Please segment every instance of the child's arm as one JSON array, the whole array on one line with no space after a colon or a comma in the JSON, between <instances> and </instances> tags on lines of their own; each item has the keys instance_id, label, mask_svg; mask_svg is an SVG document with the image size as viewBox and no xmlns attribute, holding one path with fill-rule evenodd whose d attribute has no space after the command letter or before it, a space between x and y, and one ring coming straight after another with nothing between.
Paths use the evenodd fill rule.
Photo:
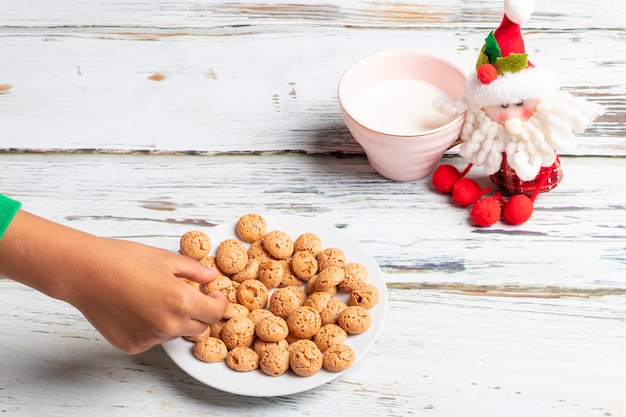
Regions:
<instances>
[{"instance_id":1,"label":"child's arm","mask_svg":"<svg viewBox=\"0 0 626 417\"><path fill-rule=\"evenodd\" d=\"M220 320L226 308L226 301L220 292L205 295L179 278L183 277L202 283L215 279L216 272L194 260L168 251L128 241L103 238L88 234L38 217L19 209L0 240L0 274L36 289L52 297L68 302L77 308L112 345L128 353L137 353L147 350L153 346L180 336L201 333L210 323Z\"/></svg>"}]
</instances>

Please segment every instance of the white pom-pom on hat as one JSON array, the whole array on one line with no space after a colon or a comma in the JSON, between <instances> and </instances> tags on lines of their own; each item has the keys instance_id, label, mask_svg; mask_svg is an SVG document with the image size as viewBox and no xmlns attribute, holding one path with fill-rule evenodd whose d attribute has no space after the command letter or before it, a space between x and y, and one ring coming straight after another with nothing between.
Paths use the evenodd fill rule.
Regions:
<instances>
[{"instance_id":1,"label":"white pom-pom on hat","mask_svg":"<svg viewBox=\"0 0 626 417\"><path fill-rule=\"evenodd\" d=\"M504 0L504 11L506 15L511 21L520 25L528 21L533 13L535 6L535 0Z\"/></svg>"}]
</instances>

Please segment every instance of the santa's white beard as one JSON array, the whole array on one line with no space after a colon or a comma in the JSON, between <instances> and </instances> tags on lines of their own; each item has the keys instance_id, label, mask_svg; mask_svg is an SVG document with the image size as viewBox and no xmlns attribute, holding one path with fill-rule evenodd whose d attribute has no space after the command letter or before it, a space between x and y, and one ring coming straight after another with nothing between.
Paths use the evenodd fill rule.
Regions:
<instances>
[{"instance_id":1,"label":"santa's white beard","mask_svg":"<svg viewBox=\"0 0 626 417\"><path fill-rule=\"evenodd\" d=\"M491 120L480 107L469 103L464 126L461 135L460 154L475 165L484 167L486 174L492 175L501 168L503 153L506 154L508 164L514 169L518 177L525 182L535 178L542 167L548 167L555 163L557 152L570 151L575 145L575 134L584 131L589 124L603 112L603 108L597 104L575 97L568 93L558 91L542 97L533 115L526 121L521 122L521 128L513 133L507 130L505 126Z\"/></svg>"}]
</instances>

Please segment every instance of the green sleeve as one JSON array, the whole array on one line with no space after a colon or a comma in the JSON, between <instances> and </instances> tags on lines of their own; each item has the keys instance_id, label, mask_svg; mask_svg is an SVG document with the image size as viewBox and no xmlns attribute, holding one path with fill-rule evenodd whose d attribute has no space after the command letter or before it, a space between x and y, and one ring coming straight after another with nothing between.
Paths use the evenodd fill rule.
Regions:
<instances>
[{"instance_id":1,"label":"green sleeve","mask_svg":"<svg viewBox=\"0 0 626 417\"><path fill-rule=\"evenodd\" d=\"M20 202L13 200L1 194L0 195L0 240L3 236L10 223L21 206Z\"/></svg>"}]
</instances>

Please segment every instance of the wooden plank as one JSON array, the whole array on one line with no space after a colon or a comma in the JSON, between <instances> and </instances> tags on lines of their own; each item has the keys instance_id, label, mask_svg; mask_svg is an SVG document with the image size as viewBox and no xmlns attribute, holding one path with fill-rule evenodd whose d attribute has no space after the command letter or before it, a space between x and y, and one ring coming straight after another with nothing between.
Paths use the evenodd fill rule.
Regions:
<instances>
[{"instance_id":1,"label":"wooden plank","mask_svg":"<svg viewBox=\"0 0 626 417\"><path fill-rule=\"evenodd\" d=\"M115 351L70 307L12 282L0 278L2 333L0 337L0 401L3 412L13 416L32 415L45 408L47 416L61 416L79 410L82 416L169 415L211 415L234 416L280 412L281 416L316 415L332 403L332 414L404 416L416 413L435 416L534 415L580 417L622 416L625 411L626 377L623 372L626 362L625 338L626 299L622 296L585 299L575 298L547 299L527 297L522 299L464 296L429 290L390 289L390 305L385 326L378 340L363 360L340 378L317 389L290 397L264 398L246 398L223 393L198 383L179 369L159 347L137 356L127 356Z\"/></svg>"},{"instance_id":2,"label":"wooden plank","mask_svg":"<svg viewBox=\"0 0 626 417\"><path fill-rule=\"evenodd\" d=\"M624 158L563 158L565 178L557 188L536 198L534 217L522 226L513 226L500 222L486 230L472 226L468 209L456 206L449 196L435 192L427 180L405 183L389 181L375 174L364 157L358 156L343 158L299 154L190 156L186 155L0 154L4 174L1 187L4 193L21 200L30 211L83 230L105 236L127 238L175 250L180 236L190 228L205 227L234 219L248 212L293 214L313 217L341 228L370 251L384 270L388 282L417 282L441 285L449 283L492 286L496 289L505 284L520 286L520 291L537 291L526 286L566 288L577 290L624 288L624 272L626 268L625 183L606 179L620 177ZM485 187L489 182L478 167L469 173ZM445 159L462 169L465 163L457 156Z\"/></svg>"},{"instance_id":3,"label":"wooden plank","mask_svg":"<svg viewBox=\"0 0 626 417\"><path fill-rule=\"evenodd\" d=\"M361 152L341 122L335 90L340 76L349 65L368 54L391 48L414 48L441 55L470 71L487 32L498 25L500 9L484 1L463 2L453 1L412 4L385 2L346 2L330 3L306 2L298 4L246 2L219 4L212 2L85 2L59 1L52 7L37 0L0 3L0 48L3 58L0 76L0 123L4 128L0 143L1 149L84 149L227 152L286 150ZM564 89L607 106L607 113L582 135L576 155L624 155L624 63L617 58L626 53L619 6L605 0L591 4L585 2L540 4L524 35L533 63L555 68L561 76Z\"/></svg>"},{"instance_id":4,"label":"wooden plank","mask_svg":"<svg viewBox=\"0 0 626 417\"><path fill-rule=\"evenodd\" d=\"M114 0L83 2L68 0L55 0L54 6L44 0L24 0L17 2L2 0L0 4L0 26L46 27L53 26L77 26L185 28L232 27L239 25L253 26L276 25L318 26L322 25L369 28L374 27L420 27L429 26L458 28L463 26L488 28L498 23L502 16L502 3L485 0L423 0L413 3L384 0L373 2L365 0L339 0L335 1L303 0L296 3L273 1L243 0L232 2L199 1L189 2L182 1ZM608 0L599 0L591 3L581 0L558 0L549 2L538 2L533 18L527 24L529 28L577 29L582 28L623 28L624 4Z\"/></svg>"},{"instance_id":5,"label":"wooden plank","mask_svg":"<svg viewBox=\"0 0 626 417\"><path fill-rule=\"evenodd\" d=\"M362 150L351 138L341 119L336 96L337 83L343 71L355 61L371 53L391 48L416 48L444 55L464 68L471 69L484 35L483 31L468 36L436 29L429 30L361 31L338 29L323 32L311 29L297 33L254 34L226 38L211 36L160 37L157 41L142 40L135 34L105 34L94 32L54 32L50 34L32 34L19 29L0 38L3 60L2 84L10 87L0 97L0 123L3 127L0 148L41 149L86 149L225 152L299 150L313 153L331 151L358 153ZM615 39L615 33L608 31L572 40L572 33L543 33L529 36L527 42L538 46L535 63L559 68L564 89L607 106L608 112L580 136L580 147L573 154L624 155L624 102L623 63L607 61L607 50L614 56L626 54L626 43ZM576 51L587 51L582 59ZM303 60L302 49L308 52Z\"/></svg>"}]
</instances>

